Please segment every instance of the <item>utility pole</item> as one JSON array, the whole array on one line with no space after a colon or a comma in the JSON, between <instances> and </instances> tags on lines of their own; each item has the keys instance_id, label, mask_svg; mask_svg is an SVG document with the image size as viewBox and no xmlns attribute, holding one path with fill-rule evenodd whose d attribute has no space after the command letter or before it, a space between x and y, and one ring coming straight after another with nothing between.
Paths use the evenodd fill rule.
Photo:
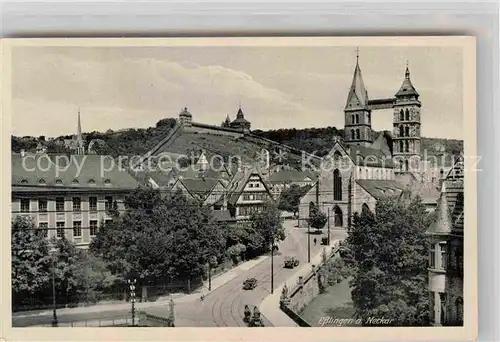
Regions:
<instances>
[{"instance_id":1,"label":"utility pole","mask_svg":"<svg viewBox=\"0 0 500 342\"><path fill-rule=\"evenodd\" d=\"M330 245L330 208L328 208L328 224L327 228L328 232L327 239L327 245Z\"/></svg>"},{"instance_id":2,"label":"utility pole","mask_svg":"<svg viewBox=\"0 0 500 342\"><path fill-rule=\"evenodd\" d=\"M271 294L273 294L274 288L274 262L273 258L274 252L274 236L272 236L271 249Z\"/></svg>"},{"instance_id":3,"label":"utility pole","mask_svg":"<svg viewBox=\"0 0 500 342\"><path fill-rule=\"evenodd\" d=\"M307 248L308 254L308 263L310 263L310 224L308 220L307 232L308 238L307 236L308 243L306 244L308 244Z\"/></svg>"},{"instance_id":4,"label":"utility pole","mask_svg":"<svg viewBox=\"0 0 500 342\"><path fill-rule=\"evenodd\" d=\"M135 326L135 300L136 302L135 293L135 288L136 280L135 278L132 282L129 278L128 282L130 290L130 295L132 307L131 309L132 317L132 326Z\"/></svg>"}]
</instances>

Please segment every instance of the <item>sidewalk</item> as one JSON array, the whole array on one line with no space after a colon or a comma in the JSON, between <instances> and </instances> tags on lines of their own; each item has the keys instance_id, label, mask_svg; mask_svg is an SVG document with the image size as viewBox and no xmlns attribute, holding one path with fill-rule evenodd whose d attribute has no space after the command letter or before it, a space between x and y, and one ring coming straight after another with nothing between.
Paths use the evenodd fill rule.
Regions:
<instances>
[{"instance_id":1,"label":"sidewalk","mask_svg":"<svg viewBox=\"0 0 500 342\"><path fill-rule=\"evenodd\" d=\"M212 278L211 285L212 290L211 292L231 281L231 280L266 260L270 256L262 256L245 262L236 267L233 268ZM96 305L85 307L67 308L57 309L57 313L66 315L86 313L129 310L132 304L128 303L110 304ZM17 318L43 316L52 315L52 310L34 311L28 311L15 313L11 313L13 318ZM198 300L200 297L201 289L197 289L190 294L182 294L179 296L173 296L174 301L184 303ZM165 297L164 300L152 302L138 302L135 304L136 310L139 310L159 306L164 306L169 304L169 297ZM205 282L203 290L206 296L209 293L208 288L208 283Z\"/></svg>"},{"instance_id":2,"label":"sidewalk","mask_svg":"<svg viewBox=\"0 0 500 342\"><path fill-rule=\"evenodd\" d=\"M305 277L312 269L311 265L319 265L322 261L322 251L312 258L311 257L311 262L303 266L285 282L275 289L273 293L264 298L260 304L259 309L263 316L269 320L274 327L298 327L298 325L287 315L280 309L280 299L283 287L286 284L290 292L297 282L300 276ZM331 255L332 248L342 240L333 240L329 246L325 246L328 256Z\"/></svg>"}]
</instances>

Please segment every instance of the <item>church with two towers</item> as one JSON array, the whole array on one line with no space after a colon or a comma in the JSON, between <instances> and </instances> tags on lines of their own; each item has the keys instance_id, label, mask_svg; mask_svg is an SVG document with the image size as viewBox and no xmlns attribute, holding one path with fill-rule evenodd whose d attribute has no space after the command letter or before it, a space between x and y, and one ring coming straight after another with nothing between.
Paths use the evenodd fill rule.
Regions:
<instances>
[{"instance_id":1,"label":"church with two towers","mask_svg":"<svg viewBox=\"0 0 500 342\"><path fill-rule=\"evenodd\" d=\"M421 112L422 104L417 91L411 80L410 70L407 64L401 85L391 98L370 99L363 80L358 54L351 84L344 109L344 137L338 137L330 153L324 158L320 168L318 182L302 199L299 208L300 225L307 225L306 220L313 205L317 206L324 212L330 214L330 226L334 229L346 229L353 214L365 210L374 210L377 201L384 198L399 197L404 192L420 196L430 211L435 208L439 194L439 172L424 159L421 149ZM378 133L372 129L372 113L382 109L393 109L393 128ZM445 174L442 169L441 175Z\"/></svg>"}]
</instances>

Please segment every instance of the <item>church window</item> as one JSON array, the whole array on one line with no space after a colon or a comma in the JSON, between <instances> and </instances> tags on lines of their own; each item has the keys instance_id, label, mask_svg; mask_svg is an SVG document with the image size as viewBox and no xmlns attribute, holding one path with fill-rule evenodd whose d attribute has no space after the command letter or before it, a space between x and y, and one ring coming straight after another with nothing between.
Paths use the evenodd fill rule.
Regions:
<instances>
[{"instance_id":1,"label":"church window","mask_svg":"<svg viewBox=\"0 0 500 342\"><path fill-rule=\"evenodd\" d=\"M405 170L408 171L409 171L409 161L407 160L405 160Z\"/></svg>"},{"instance_id":2,"label":"church window","mask_svg":"<svg viewBox=\"0 0 500 342\"><path fill-rule=\"evenodd\" d=\"M409 142L407 141L405 141L405 152L409 152Z\"/></svg>"},{"instance_id":3,"label":"church window","mask_svg":"<svg viewBox=\"0 0 500 342\"><path fill-rule=\"evenodd\" d=\"M398 142L400 143L399 146L400 144L399 148L400 146L400 152L403 152L403 141Z\"/></svg>"},{"instance_id":4,"label":"church window","mask_svg":"<svg viewBox=\"0 0 500 342\"><path fill-rule=\"evenodd\" d=\"M410 136L409 129L408 125L406 128L405 126L405 136Z\"/></svg>"},{"instance_id":5,"label":"church window","mask_svg":"<svg viewBox=\"0 0 500 342\"><path fill-rule=\"evenodd\" d=\"M404 112L402 108L400 111L400 121L404 121Z\"/></svg>"},{"instance_id":6,"label":"church window","mask_svg":"<svg viewBox=\"0 0 500 342\"><path fill-rule=\"evenodd\" d=\"M342 227L343 225L343 218L342 211L337 205L334 209L334 226L337 227Z\"/></svg>"},{"instance_id":7,"label":"church window","mask_svg":"<svg viewBox=\"0 0 500 342\"><path fill-rule=\"evenodd\" d=\"M354 140L355 138L355 134L354 130L351 130L351 139Z\"/></svg>"},{"instance_id":8,"label":"church window","mask_svg":"<svg viewBox=\"0 0 500 342\"><path fill-rule=\"evenodd\" d=\"M367 115L368 119L368 124L372 123L371 122L371 114L372 113L368 112L368 117Z\"/></svg>"},{"instance_id":9,"label":"church window","mask_svg":"<svg viewBox=\"0 0 500 342\"><path fill-rule=\"evenodd\" d=\"M405 117L406 121L409 121L410 120L409 115L409 111L407 108L405 112Z\"/></svg>"},{"instance_id":10,"label":"church window","mask_svg":"<svg viewBox=\"0 0 500 342\"><path fill-rule=\"evenodd\" d=\"M404 129L402 125L400 126L399 127L399 136L402 137L403 135L404 130L403 132Z\"/></svg>"},{"instance_id":11,"label":"church window","mask_svg":"<svg viewBox=\"0 0 500 342\"><path fill-rule=\"evenodd\" d=\"M358 124L359 122L359 116L357 113L355 116L355 123Z\"/></svg>"},{"instance_id":12,"label":"church window","mask_svg":"<svg viewBox=\"0 0 500 342\"><path fill-rule=\"evenodd\" d=\"M355 116L352 116L352 124L355 124L356 122Z\"/></svg>"},{"instance_id":13,"label":"church window","mask_svg":"<svg viewBox=\"0 0 500 342\"><path fill-rule=\"evenodd\" d=\"M342 199L342 178L338 169L337 168L334 172L333 177L334 175L334 200L337 201L341 201Z\"/></svg>"},{"instance_id":14,"label":"church window","mask_svg":"<svg viewBox=\"0 0 500 342\"><path fill-rule=\"evenodd\" d=\"M358 129L356 129L356 139L360 139L360 130Z\"/></svg>"}]
</instances>

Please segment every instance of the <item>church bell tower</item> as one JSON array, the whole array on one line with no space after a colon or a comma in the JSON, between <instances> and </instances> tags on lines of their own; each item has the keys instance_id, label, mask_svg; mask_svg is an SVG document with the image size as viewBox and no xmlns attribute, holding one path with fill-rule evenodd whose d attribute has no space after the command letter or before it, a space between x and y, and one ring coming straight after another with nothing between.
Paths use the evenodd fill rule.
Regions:
<instances>
[{"instance_id":1,"label":"church bell tower","mask_svg":"<svg viewBox=\"0 0 500 342\"><path fill-rule=\"evenodd\" d=\"M371 116L371 111L368 105L368 94L364 84L359 63L359 49L357 49L356 58L356 63L352 83L350 87L346 104L344 111L345 120L344 129L344 141L349 144L365 146L371 145L372 141Z\"/></svg>"},{"instance_id":2,"label":"church bell tower","mask_svg":"<svg viewBox=\"0 0 500 342\"><path fill-rule=\"evenodd\" d=\"M393 107L394 111L393 116L393 148L394 158L401 172L420 172L421 142L421 134L420 130L421 122L421 103L419 100L419 95L412 83L410 79L410 72L407 64L404 81L399 90L395 95L395 101Z\"/></svg>"}]
</instances>

